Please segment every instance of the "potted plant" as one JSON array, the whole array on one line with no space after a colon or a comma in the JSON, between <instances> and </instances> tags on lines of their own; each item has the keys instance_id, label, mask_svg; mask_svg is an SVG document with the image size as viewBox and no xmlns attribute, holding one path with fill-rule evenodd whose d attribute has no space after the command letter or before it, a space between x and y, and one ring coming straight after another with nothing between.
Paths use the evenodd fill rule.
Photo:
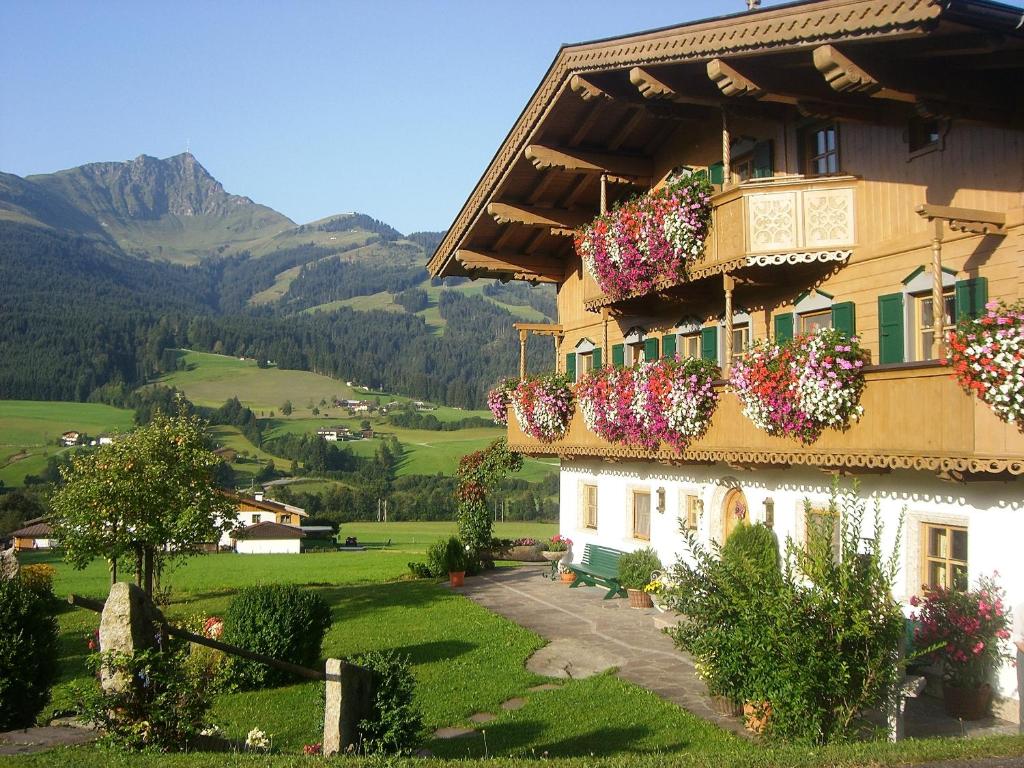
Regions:
<instances>
[{"instance_id":1,"label":"potted plant","mask_svg":"<svg viewBox=\"0 0 1024 768\"><path fill-rule=\"evenodd\" d=\"M555 534L551 539L544 543L544 548L541 553L545 559L551 561L556 561L561 560L566 557L572 545L572 540L559 534Z\"/></svg>"},{"instance_id":2,"label":"potted plant","mask_svg":"<svg viewBox=\"0 0 1024 768\"><path fill-rule=\"evenodd\" d=\"M465 574L470 565L470 557L465 546L458 537L452 536L447 539L441 539L429 547L427 553L428 567L435 576L440 576L447 572L451 586L456 587L463 586Z\"/></svg>"},{"instance_id":3,"label":"potted plant","mask_svg":"<svg viewBox=\"0 0 1024 768\"><path fill-rule=\"evenodd\" d=\"M623 554L618 560L618 576L620 584L626 589L629 596L630 606L636 608L645 608L654 607L650 596L644 589L652 580L652 575L656 572L660 572L663 566L656 552L650 546L635 551Z\"/></svg>"},{"instance_id":4,"label":"potted plant","mask_svg":"<svg viewBox=\"0 0 1024 768\"><path fill-rule=\"evenodd\" d=\"M911 618L917 622L915 629L916 647L933 649L930 654L931 659L941 663L943 671L943 698L948 713L965 720L976 720L985 716L991 702L992 691L989 679L1000 662L1010 658L1002 642L1010 637L1008 616L1004 606L1004 593L992 577L980 577L976 589L963 591L938 587L925 590L923 600L914 595L909 602L917 609Z\"/></svg>"}]
</instances>

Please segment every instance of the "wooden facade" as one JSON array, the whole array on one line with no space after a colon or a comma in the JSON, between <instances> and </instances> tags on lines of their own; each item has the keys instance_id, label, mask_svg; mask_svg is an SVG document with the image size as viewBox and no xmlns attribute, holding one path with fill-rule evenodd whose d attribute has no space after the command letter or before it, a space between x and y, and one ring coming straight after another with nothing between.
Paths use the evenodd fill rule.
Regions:
<instances>
[{"instance_id":1,"label":"wooden facade","mask_svg":"<svg viewBox=\"0 0 1024 768\"><path fill-rule=\"evenodd\" d=\"M953 295L957 314L977 312L987 299L1024 299L1024 33L1021 10L986 2L823 0L759 10L647 33L563 48L429 263L431 275L485 276L554 283L558 290L557 360L564 371L578 345L598 347L603 364L623 362L622 344L639 334L657 354L679 350L679 333L705 333L704 352L728 368L728 338L738 317L756 340L799 331L801 308L832 309L836 323L857 333L872 357L861 422L842 433L827 433L810 447L760 433L743 417L734 394L723 394L709 433L680 457L665 451L640 452L604 444L576 417L566 438L548 445L526 439L510 419L512 447L531 454L770 465L807 464L831 468L924 469L953 479L1024 473L1023 436L961 390L933 361L942 352L913 314L920 296L944 303L943 291ZM686 278L618 301L603 295L574 252L571 230L621 199L657 186L680 167L706 169L716 185L711 230L704 255L688 266ZM725 316L727 291L733 314Z\"/></svg>"}]
</instances>

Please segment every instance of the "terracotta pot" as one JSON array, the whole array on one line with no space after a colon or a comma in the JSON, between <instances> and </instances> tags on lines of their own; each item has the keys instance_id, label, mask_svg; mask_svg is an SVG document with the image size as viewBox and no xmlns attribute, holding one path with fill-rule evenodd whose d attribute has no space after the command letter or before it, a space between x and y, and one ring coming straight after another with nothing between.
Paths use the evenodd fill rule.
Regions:
<instances>
[{"instance_id":1,"label":"terracotta pot","mask_svg":"<svg viewBox=\"0 0 1024 768\"><path fill-rule=\"evenodd\" d=\"M738 717L744 714L744 709L742 703L736 700L723 696L716 695L711 697L713 711L726 716Z\"/></svg>"},{"instance_id":2,"label":"terracotta pot","mask_svg":"<svg viewBox=\"0 0 1024 768\"><path fill-rule=\"evenodd\" d=\"M992 696L992 690L990 684L984 684L977 688L963 688L943 683L943 699L947 713L963 720L977 720L987 716Z\"/></svg>"},{"instance_id":3,"label":"terracotta pot","mask_svg":"<svg viewBox=\"0 0 1024 768\"><path fill-rule=\"evenodd\" d=\"M637 608L648 608L653 607L653 603L649 594L641 590L631 589L627 589L630 607Z\"/></svg>"},{"instance_id":4,"label":"terracotta pot","mask_svg":"<svg viewBox=\"0 0 1024 768\"><path fill-rule=\"evenodd\" d=\"M461 572L449 572L450 585L453 587L459 587L464 586L465 574L464 570Z\"/></svg>"},{"instance_id":5,"label":"terracotta pot","mask_svg":"<svg viewBox=\"0 0 1024 768\"><path fill-rule=\"evenodd\" d=\"M772 711L772 707L770 701L748 701L743 704L743 709L744 725L746 729L756 733L760 733L764 732L770 722Z\"/></svg>"},{"instance_id":6,"label":"terracotta pot","mask_svg":"<svg viewBox=\"0 0 1024 768\"><path fill-rule=\"evenodd\" d=\"M570 584L574 582L576 578L576 573L569 571L571 572L560 572L560 578L563 583Z\"/></svg>"}]
</instances>

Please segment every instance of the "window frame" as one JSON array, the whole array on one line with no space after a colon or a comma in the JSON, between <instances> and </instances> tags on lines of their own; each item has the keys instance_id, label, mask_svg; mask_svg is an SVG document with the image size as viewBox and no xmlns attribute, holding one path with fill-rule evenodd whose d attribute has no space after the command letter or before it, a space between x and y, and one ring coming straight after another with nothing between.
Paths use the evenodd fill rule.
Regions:
<instances>
[{"instance_id":1,"label":"window frame","mask_svg":"<svg viewBox=\"0 0 1024 768\"><path fill-rule=\"evenodd\" d=\"M687 493L684 497L684 525L686 530L697 531L699 527L703 509L703 499L697 494Z\"/></svg>"},{"instance_id":2,"label":"window frame","mask_svg":"<svg viewBox=\"0 0 1024 768\"><path fill-rule=\"evenodd\" d=\"M911 337L913 346L912 355L916 361L925 361L935 359L931 357L931 351L933 344L929 342L927 351L924 347L924 335L932 335L934 325L930 322L926 325L922 321L924 303L933 301L932 290L915 292L908 294L911 303L910 314ZM943 296L943 312L948 303L952 301L952 306L948 321L943 324L943 333L954 330L957 324L956 317L956 292L955 285L951 286L944 285L942 290Z\"/></svg>"},{"instance_id":3,"label":"window frame","mask_svg":"<svg viewBox=\"0 0 1024 768\"><path fill-rule=\"evenodd\" d=\"M651 541L652 495L650 489L642 488L631 489L631 538L635 540L647 541ZM637 521L638 523L637 513L638 515L637 503L638 497L646 497L647 501L647 515L646 536L642 535L638 528Z\"/></svg>"},{"instance_id":4,"label":"window frame","mask_svg":"<svg viewBox=\"0 0 1024 768\"><path fill-rule=\"evenodd\" d=\"M921 524L921 536L919 564L920 583L926 587L933 587L929 573L932 562L941 562L945 568L945 583L939 586L948 589L966 589L969 583L969 529L967 525L959 525L942 522L923 520ZM944 530L949 537L948 556L932 555L930 549L931 538L930 533L934 530ZM954 533L960 533L964 534L965 559L954 558L953 543ZM954 568L959 565L963 567L964 575L964 582L961 588L954 584Z\"/></svg>"},{"instance_id":5,"label":"window frame","mask_svg":"<svg viewBox=\"0 0 1024 768\"><path fill-rule=\"evenodd\" d=\"M816 123L807 126L800 132L803 148L801 160L803 165L803 175L809 177L824 177L842 175L841 138L838 121ZM817 143L817 134L826 133L831 130L834 135L834 149L829 150L827 139L825 151L821 153L816 153ZM825 167L828 168L828 158L833 155L835 159L835 169L822 172L815 170L816 163L821 159L825 159Z\"/></svg>"},{"instance_id":6,"label":"window frame","mask_svg":"<svg viewBox=\"0 0 1024 768\"><path fill-rule=\"evenodd\" d=\"M684 359L691 357L697 359L701 359L701 332L699 331L677 334L677 354ZM687 348L692 345L696 354L689 354Z\"/></svg>"},{"instance_id":7,"label":"window frame","mask_svg":"<svg viewBox=\"0 0 1024 768\"><path fill-rule=\"evenodd\" d=\"M598 528L599 493L597 483L583 483L583 506L582 525L583 529L596 531ZM591 490L593 493L593 505L589 497ZM590 518L592 512L592 524Z\"/></svg>"}]
</instances>

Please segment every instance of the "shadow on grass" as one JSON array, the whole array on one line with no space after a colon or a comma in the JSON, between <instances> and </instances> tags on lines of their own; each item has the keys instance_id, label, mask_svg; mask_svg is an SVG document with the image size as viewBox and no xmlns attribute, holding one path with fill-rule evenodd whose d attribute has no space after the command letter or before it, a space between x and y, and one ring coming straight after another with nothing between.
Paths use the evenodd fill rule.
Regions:
<instances>
[{"instance_id":1,"label":"shadow on grass","mask_svg":"<svg viewBox=\"0 0 1024 768\"><path fill-rule=\"evenodd\" d=\"M600 757L625 754L640 755L668 754L677 753L691 746L688 742L681 740L671 744L662 744L655 747L637 746L640 742L653 734L649 727L636 725L602 728L564 738L547 740L544 735L551 731L551 723L539 720L523 719L492 724L482 727L472 736L447 740L433 739L428 746L437 757L451 759L484 757L485 751L491 757L510 756L531 758L595 756Z\"/></svg>"},{"instance_id":2,"label":"shadow on grass","mask_svg":"<svg viewBox=\"0 0 1024 768\"><path fill-rule=\"evenodd\" d=\"M423 664L453 659L476 649L479 645L461 640L442 640L402 646L393 649L399 654L409 656L413 664Z\"/></svg>"},{"instance_id":3,"label":"shadow on grass","mask_svg":"<svg viewBox=\"0 0 1024 768\"><path fill-rule=\"evenodd\" d=\"M429 581L403 581L399 582L330 587L317 590L331 606L333 622L342 623L347 619L359 618L383 609L396 608L425 608L431 603L451 599L451 594Z\"/></svg>"}]
</instances>

